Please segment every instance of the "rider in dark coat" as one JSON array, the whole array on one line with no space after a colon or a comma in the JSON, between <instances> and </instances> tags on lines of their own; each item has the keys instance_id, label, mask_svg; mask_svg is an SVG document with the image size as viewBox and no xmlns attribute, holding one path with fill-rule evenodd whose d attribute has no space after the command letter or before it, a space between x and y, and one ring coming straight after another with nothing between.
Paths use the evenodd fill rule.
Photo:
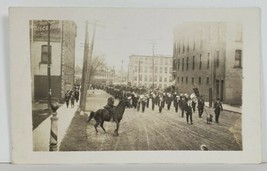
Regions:
<instances>
[{"instance_id":1,"label":"rider in dark coat","mask_svg":"<svg viewBox=\"0 0 267 171\"><path fill-rule=\"evenodd\" d=\"M107 103L105 107L104 105L104 109L108 110L111 117L112 119L113 117L113 112L114 114L113 110L115 106L114 105L114 98L113 97L109 97Z\"/></svg>"}]
</instances>

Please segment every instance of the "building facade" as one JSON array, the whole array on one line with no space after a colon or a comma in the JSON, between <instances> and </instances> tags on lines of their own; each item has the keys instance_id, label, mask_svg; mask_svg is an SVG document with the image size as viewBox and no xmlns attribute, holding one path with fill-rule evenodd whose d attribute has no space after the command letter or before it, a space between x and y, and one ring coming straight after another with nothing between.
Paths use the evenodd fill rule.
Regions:
<instances>
[{"instance_id":1,"label":"building facade","mask_svg":"<svg viewBox=\"0 0 267 171\"><path fill-rule=\"evenodd\" d=\"M242 105L242 46L243 42L242 35L242 24L238 23L222 22L195 22L193 23L186 23L176 27L174 31L173 65L173 77L175 81L175 85L179 92L192 92L194 88L198 88L199 92L207 101L210 99L214 100L218 98L224 102L235 105Z\"/></svg>"},{"instance_id":2,"label":"building facade","mask_svg":"<svg viewBox=\"0 0 267 171\"><path fill-rule=\"evenodd\" d=\"M171 85L173 80L172 77L172 57L162 56L148 56L136 55L132 55L129 57L129 61L128 82L133 86L142 86L148 88L156 88L163 89Z\"/></svg>"},{"instance_id":3,"label":"building facade","mask_svg":"<svg viewBox=\"0 0 267 171\"><path fill-rule=\"evenodd\" d=\"M35 101L43 100L47 99L48 93L48 78L47 74L48 60L48 28L48 21L51 25L50 28L50 32L51 70L51 85L52 97L59 100L63 100L65 92L73 87L75 79L75 41L77 33L77 28L76 24L72 21L48 20L30 20L30 49L31 67L32 89L32 100Z\"/></svg>"}]
</instances>

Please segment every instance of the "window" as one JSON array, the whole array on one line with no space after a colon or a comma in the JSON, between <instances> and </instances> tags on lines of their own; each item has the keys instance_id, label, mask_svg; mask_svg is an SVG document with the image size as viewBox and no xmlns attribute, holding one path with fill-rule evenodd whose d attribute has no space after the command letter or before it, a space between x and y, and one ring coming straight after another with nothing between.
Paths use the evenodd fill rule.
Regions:
<instances>
[{"instance_id":1,"label":"window","mask_svg":"<svg viewBox=\"0 0 267 171\"><path fill-rule=\"evenodd\" d=\"M137 66L134 66L134 72L137 72Z\"/></svg>"},{"instance_id":2,"label":"window","mask_svg":"<svg viewBox=\"0 0 267 171\"><path fill-rule=\"evenodd\" d=\"M164 77L164 82L167 82L167 77Z\"/></svg>"},{"instance_id":3,"label":"window","mask_svg":"<svg viewBox=\"0 0 267 171\"><path fill-rule=\"evenodd\" d=\"M242 66L242 62L241 64L242 60L242 50L235 50L235 67L237 67L241 68Z\"/></svg>"},{"instance_id":4,"label":"window","mask_svg":"<svg viewBox=\"0 0 267 171\"><path fill-rule=\"evenodd\" d=\"M206 80L206 84L209 84L209 77L207 77Z\"/></svg>"},{"instance_id":5,"label":"window","mask_svg":"<svg viewBox=\"0 0 267 171\"><path fill-rule=\"evenodd\" d=\"M144 72L147 73L147 66L144 66Z\"/></svg>"},{"instance_id":6,"label":"window","mask_svg":"<svg viewBox=\"0 0 267 171\"><path fill-rule=\"evenodd\" d=\"M182 58L182 72L184 69L184 58Z\"/></svg>"},{"instance_id":7,"label":"window","mask_svg":"<svg viewBox=\"0 0 267 171\"><path fill-rule=\"evenodd\" d=\"M194 85L194 77L192 77L191 80L191 84Z\"/></svg>"},{"instance_id":8,"label":"window","mask_svg":"<svg viewBox=\"0 0 267 171\"><path fill-rule=\"evenodd\" d=\"M180 70L180 59L178 59L178 70Z\"/></svg>"},{"instance_id":9,"label":"window","mask_svg":"<svg viewBox=\"0 0 267 171\"><path fill-rule=\"evenodd\" d=\"M157 81L157 76L155 76L154 79L154 81Z\"/></svg>"},{"instance_id":10,"label":"window","mask_svg":"<svg viewBox=\"0 0 267 171\"><path fill-rule=\"evenodd\" d=\"M169 72L171 75L172 71L172 67L169 68Z\"/></svg>"},{"instance_id":11,"label":"window","mask_svg":"<svg viewBox=\"0 0 267 171\"><path fill-rule=\"evenodd\" d=\"M207 60L207 69L209 69L210 61L210 53L208 53Z\"/></svg>"},{"instance_id":12,"label":"window","mask_svg":"<svg viewBox=\"0 0 267 171\"><path fill-rule=\"evenodd\" d=\"M134 79L134 81L137 81L137 76L135 76Z\"/></svg>"},{"instance_id":13,"label":"window","mask_svg":"<svg viewBox=\"0 0 267 171\"><path fill-rule=\"evenodd\" d=\"M142 75L140 75L139 78L140 81L142 81Z\"/></svg>"},{"instance_id":14,"label":"window","mask_svg":"<svg viewBox=\"0 0 267 171\"><path fill-rule=\"evenodd\" d=\"M179 46L178 49L179 47L178 52L180 55L180 49L181 51L180 46L180 41L179 44Z\"/></svg>"},{"instance_id":15,"label":"window","mask_svg":"<svg viewBox=\"0 0 267 171\"><path fill-rule=\"evenodd\" d=\"M172 82L172 76L169 77L169 82Z\"/></svg>"},{"instance_id":16,"label":"window","mask_svg":"<svg viewBox=\"0 0 267 171\"><path fill-rule=\"evenodd\" d=\"M165 59L165 65L168 65L168 59Z\"/></svg>"},{"instance_id":17,"label":"window","mask_svg":"<svg viewBox=\"0 0 267 171\"><path fill-rule=\"evenodd\" d=\"M216 67L219 67L219 51L217 51L216 56Z\"/></svg>"},{"instance_id":18,"label":"window","mask_svg":"<svg viewBox=\"0 0 267 171\"><path fill-rule=\"evenodd\" d=\"M201 77L199 77L198 82L199 85L201 85Z\"/></svg>"},{"instance_id":19,"label":"window","mask_svg":"<svg viewBox=\"0 0 267 171\"><path fill-rule=\"evenodd\" d=\"M193 56L192 69L193 71L195 68L195 56Z\"/></svg>"},{"instance_id":20,"label":"window","mask_svg":"<svg viewBox=\"0 0 267 171\"><path fill-rule=\"evenodd\" d=\"M147 75L145 75L144 81L147 81Z\"/></svg>"},{"instance_id":21,"label":"window","mask_svg":"<svg viewBox=\"0 0 267 171\"><path fill-rule=\"evenodd\" d=\"M166 67L165 68L165 74L169 73L168 72L167 70L169 69Z\"/></svg>"},{"instance_id":22,"label":"window","mask_svg":"<svg viewBox=\"0 0 267 171\"><path fill-rule=\"evenodd\" d=\"M183 41L183 54L185 52L185 48L184 43Z\"/></svg>"},{"instance_id":23,"label":"window","mask_svg":"<svg viewBox=\"0 0 267 171\"><path fill-rule=\"evenodd\" d=\"M156 67L158 66L154 67L154 72L157 73L158 71L158 67Z\"/></svg>"},{"instance_id":24,"label":"window","mask_svg":"<svg viewBox=\"0 0 267 171\"><path fill-rule=\"evenodd\" d=\"M160 73L164 72L163 71L163 68L161 66L160 68Z\"/></svg>"},{"instance_id":25,"label":"window","mask_svg":"<svg viewBox=\"0 0 267 171\"><path fill-rule=\"evenodd\" d=\"M186 69L188 72L189 62L189 57L187 57L186 60Z\"/></svg>"},{"instance_id":26,"label":"window","mask_svg":"<svg viewBox=\"0 0 267 171\"><path fill-rule=\"evenodd\" d=\"M182 79L181 80L183 84L183 77L181 77Z\"/></svg>"},{"instance_id":27,"label":"window","mask_svg":"<svg viewBox=\"0 0 267 171\"><path fill-rule=\"evenodd\" d=\"M186 77L186 84L188 84L188 77Z\"/></svg>"},{"instance_id":28,"label":"window","mask_svg":"<svg viewBox=\"0 0 267 171\"><path fill-rule=\"evenodd\" d=\"M42 45L41 48L41 62L40 63L44 64L48 64L49 60L51 64L51 57L52 49L51 45L49 49L50 51L50 55L48 55L48 50L47 45ZM47 58L50 57L50 59Z\"/></svg>"},{"instance_id":29,"label":"window","mask_svg":"<svg viewBox=\"0 0 267 171\"><path fill-rule=\"evenodd\" d=\"M200 54L199 69L200 71L202 68L202 54Z\"/></svg>"},{"instance_id":30,"label":"window","mask_svg":"<svg viewBox=\"0 0 267 171\"><path fill-rule=\"evenodd\" d=\"M178 84L180 80L178 76L177 79Z\"/></svg>"}]
</instances>

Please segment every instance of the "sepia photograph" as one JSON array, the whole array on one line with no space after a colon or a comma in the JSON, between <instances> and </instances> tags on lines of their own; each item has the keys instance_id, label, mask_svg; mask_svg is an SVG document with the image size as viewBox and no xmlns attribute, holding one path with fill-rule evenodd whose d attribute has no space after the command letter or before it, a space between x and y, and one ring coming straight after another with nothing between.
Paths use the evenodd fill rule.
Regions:
<instances>
[{"instance_id":1,"label":"sepia photograph","mask_svg":"<svg viewBox=\"0 0 267 171\"><path fill-rule=\"evenodd\" d=\"M178 9L162 9L90 8L86 10L81 7L81 12L75 13L74 17L55 17L51 19L51 16L26 17L23 28L28 29L27 39L22 42L28 43L26 52L29 62L29 80L27 84L28 95L30 100L31 114L24 115L30 124L31 128L25 137L33 153L47 155L56 152L139 152L145 151L160 152L200 152L205 153L209 151L218 152L244 152L244 102L247 97L244 93L244 78L248 78L242 69L251 71L244 62L244 51L249 51L249 40L244 38L247 22L239 16L232 20L219 17L210 18L210 14L216 14L216 10L196 10L195 14L187 16L181 14L191 12ZM64 14L71 16L68 8ZM196 15L201 13L202 17L197 19ZM234 13L231 9L229 16ZM220 16L224 13L221 9ZM248 123L245 127L251 127Z\"/></svg>"}]
</instances>

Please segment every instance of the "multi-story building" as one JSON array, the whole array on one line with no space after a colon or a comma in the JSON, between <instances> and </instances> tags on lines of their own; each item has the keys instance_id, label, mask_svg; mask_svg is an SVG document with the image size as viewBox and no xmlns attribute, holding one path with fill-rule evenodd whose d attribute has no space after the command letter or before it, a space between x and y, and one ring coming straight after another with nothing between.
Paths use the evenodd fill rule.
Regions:
<instances>
[{"instance_id":1,"label":"multi-story building","mask_svg":"<svg viewBox=\"0 0 267 171\"><path fill-rule=\"evenodd\" d=\"M147 88L156 88L163 89L171 85L172 85L172 57L162 56L149 56L135 55L131 55L129 58L129 62L128 81L131 85L136 86L143 86Z\"/></svg>"},{"instance_id":2,"label":"multi-story building","mask_svg":"<svg viewBox=\"0 0 267 171\"><path fill-rule=\"evenodd\" d=\"M71 89L73 87L75 79L75 41L77 33L77 28L76 24L72 21L48 20L30 20L30 47L31 67L32 89L32 101L47 99L48 93L48 78L47 74L48 60L48 22L51 24L50 29L50 37L51 59L51 83L52 97L57 99L62 100L66 91Z\"/></svg>"},{"instance_id":3,"label":"multi-story building","mask_svg":"<svg viewBox=\"0 0 267 171\"><path fill-rule=\"evenodd\" d=\"M192 88L198 88L201 95L203 95L206 100L210 99L214 100L219 97L225 103L242 105L242 28L242 24L238 23L222 22L195 22L193 23L186 23L176 27L174 31L173 65L173 75L176 87L181 93L186 92L193 92Z\"/></svg>"}]
</instances>

